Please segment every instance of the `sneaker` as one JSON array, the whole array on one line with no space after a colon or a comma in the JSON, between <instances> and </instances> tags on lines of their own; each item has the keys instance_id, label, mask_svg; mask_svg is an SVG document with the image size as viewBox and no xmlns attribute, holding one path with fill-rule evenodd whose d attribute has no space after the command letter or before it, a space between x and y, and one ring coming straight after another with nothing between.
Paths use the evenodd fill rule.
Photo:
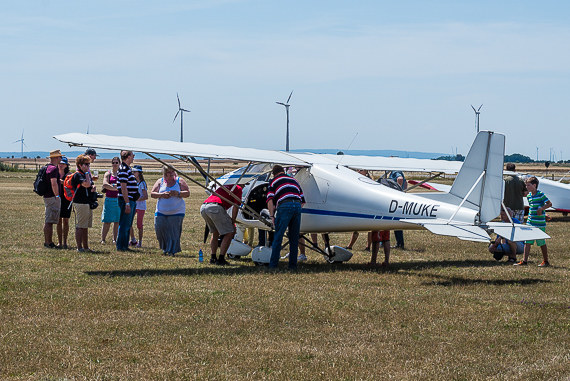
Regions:
<instances>
[{"instance_id":1,"label":"sneaker","mask_svg":"<svg viewBox=\"0 0 570 381\"><path fill-rule=\"evenodd\" d=\"M51 249L56 248L56 245L52 242L48 244L46 243L44 243L44 247L47 248Z\"/></svg>"},{"instance_id":2,"label":"sneaker","mask_svg":"<svg viewBox=\"0 0 570 381\"><path fill-rule=\"evenodd\" d=\"M549 267L550 265L548 261L544 261L537 266L539 267Z\"/></svg>"},{"instance_id":3,"label":"sneaker","mask_svg":"<svg viewBox=\"0 0 570 381\"><path fill-rule=\"evenodd\" d=\"M287 255L281 257L281 259L287 259L289 257L290 253L285 254Z\"/></svg>"},{"instance_id":4,"label":"sneaker","mask_svg":"<svg viewBox=\"0 0 570 381\"><path fill-rule=\"evenodd\" d=\"M105 240L101 240L100 243L100 244L104 244L107 242Z\"/></svg>"},{"instance_id":5,"label":"sneaker","mask_svg":"<svg viewBox=\"0 0 570 381\"><path fill-rule=\"evenodd\" d=\"M507 261L507 263L515 263L516 261L516 259L514 258L509 258Z\"/></svg>"},{"instance_id":6,"label":"sneaker","mask_svg":"<svg viewBox=\"0 0 570 381\"><path fill-rule=\"evenodd\" d=\"M368 247L363 250L366 251L370 252L370 248Z\"/></svg>"},{"instance_id":7,"label":"sneaker","mask_svg":"<svg viewBox=\"0 0 570 381\"><path fill-rule=\"evenodd\" d=\"M229 265L229 262L223 257L222 257L216 260L215 264L221 266Z\"/></svg>"},{"instance_id":8,"label":"sneaker","mask_svg":"<svg viewBox=\"0 0 570 381\"><path fill-rule=\"evenodd\" d=\"M137 240L135 239L130 241L130 245L133 246L137 245Z\"/></svg>"},{"instance_id":9,"label":"sneaker","mask_svg":"<svg viewBox=\"0 0 570 381\"><path fill-rule=\"evenodd\" d=\"M306 260L308 259L306 255L302 254L301 253L298 257L298 262L308 261Z\"/></svg>"},{"instance_id":10,"label":"sneaker","mask_svg":"<svg viewBox=\"0 0 570 381\"><path fill-rule=\"evenodd\" d=\"M210 259L209 263L212 264L216 264L217 260L215 256L212 256Z\"/></svg>"},{"instance_id":11,"label":"sneaker","mask_svg":"<svg viewBox=\"0 0 570 381\"><path fill-rule=\"evenodd\" d=\"M514 263L515 266L526 266L528 263L525 261L520 260L522 261Z\"/></svg>"},{"instance_id":12,"label":"sneaker","mask_svg":"<svg viewBox=\"0 0 570 381\"><path fill-rule=\"evenodd\" d=\"M139 242L134 246L137 248L141 248L142 246L141 242Z\"/></svg>"},{"instance_id":13,"label":"sneaker","mask_svg":"<svg viewBox=\"0 0 570 381\"><path fill-rule=\"evenodd\" d=\"M83 252L86 250L82 248L78 248L77 251L78 252Z\"/></svg>"}]
</instances>

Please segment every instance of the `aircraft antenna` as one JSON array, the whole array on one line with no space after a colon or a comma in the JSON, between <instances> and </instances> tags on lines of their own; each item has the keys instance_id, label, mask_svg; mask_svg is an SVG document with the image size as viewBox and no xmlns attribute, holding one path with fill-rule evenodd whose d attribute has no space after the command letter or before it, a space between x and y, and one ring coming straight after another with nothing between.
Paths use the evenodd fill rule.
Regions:
<instances>
[{"instance_id":1,"label":"aircraft antenna","mask_svg":"<svg viewBox=\"0 0 570 381\"><path fill-rule=\"evenodd\" d=\"M291 98L293 91L291 91L290 95L285 103L276 101L276 103L285 107L286 111L286 152L289 152L289 109L290 105L289 102Z\"/></svg>"},{"instance_id":2,"label":"aircraft antenna","mask_svg":"<svg viewBox=\"0 0 570 381\"><path fill-rule=\"evenodd\" d=\"M356 132L350 143L345 151L348 151L352 145L358 135L358 132ZM338 163L337 164L337 170L344 157L344 152L341 156L340 154L341 157Z\"/></svg>"},{"instance_id":3,"label":"aircraft antenna","mask_svg":"<svg viewBox=\"0 0 570 381\"><path fill-rule=\"evenodd\" d=\"M28 147L27 146L24 141L24 130L22 130L22 132L21 139L15 141L12 143L16 143L20 142L21 144L21 156L23 159L23 152L24 146Z\"/></svg>"},{"instance_id":4,"label":"aircraft antenna","mask_svg":"<svg viewBox=\"0 0 570 381\"><path fill-rule=\"evenodd\" d=\"M190 112L190 110L187 110L181 107L181 104L178 93L177 92L178 110L173 120L173 124L176 120L176 119L180 113L180 142L183 142L183 113L186 112Z\"/></svg>"},{"instance_id":5,"label":"aircraft antenna","mask_svg":"<svg viewBox=\"0 0 570 381\"><path fill-rule=\"evenodd\" d=\"M476 108L472 105L471 106L473 110L475 113L476 118L475 121L476 132L479 133L479 121L480 109L482 108L483 104L481 104L478 109L474 109Z\"/></svg>"}]
</instances>

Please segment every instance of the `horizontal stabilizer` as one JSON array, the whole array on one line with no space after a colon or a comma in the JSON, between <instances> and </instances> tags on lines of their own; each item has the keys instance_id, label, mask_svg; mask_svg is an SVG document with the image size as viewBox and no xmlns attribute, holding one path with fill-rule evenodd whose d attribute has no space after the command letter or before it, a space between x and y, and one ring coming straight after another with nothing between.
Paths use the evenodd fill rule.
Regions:
<instances>
[{"instance_id":1,"label":"horizontal stabilizer","mask_svg":"<svg viewBox=\"0 0 570 381\"><path fill-rule=\"evenodd\" d=\"M456 237L463 240L482 242L489 242L490 238L485 230L477 226L467 224L455 223L449 223L445 220L433 219L405 219L399 221L403 222L416 224L421 226L435 234Z\"/></svg>"},{"instance_id":2,"label":"horizontal stabilizer","mask_svg":"<svg viewBox=\"0 0 570 381\"><path fill-rule=\"evenodd\" d=\"M487 225L497 234L512 241L523 241L527 240L548 239L550 238L550 236L538 228L527 225L517 224L513 224L501 222L489 222Z\"/></svg>"}]
</instances>

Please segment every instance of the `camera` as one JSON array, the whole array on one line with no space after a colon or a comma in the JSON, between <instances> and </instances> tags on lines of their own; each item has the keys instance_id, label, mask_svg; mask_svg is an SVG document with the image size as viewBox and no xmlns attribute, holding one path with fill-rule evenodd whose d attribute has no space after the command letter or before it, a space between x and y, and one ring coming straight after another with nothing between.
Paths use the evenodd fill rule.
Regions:
<instances>
[{"instance_id":1,"label":"camera","mask_svg":"<svg viewBox=\"0 0 570 381\"><path fill-rule=\"evenodd\" d=\"M90 209L96 209L99 205L97 199L99 198L103 198L104 196L103 194L96 192L91 192L89 196L89 201Z\"/></svg>"}]
</instances>

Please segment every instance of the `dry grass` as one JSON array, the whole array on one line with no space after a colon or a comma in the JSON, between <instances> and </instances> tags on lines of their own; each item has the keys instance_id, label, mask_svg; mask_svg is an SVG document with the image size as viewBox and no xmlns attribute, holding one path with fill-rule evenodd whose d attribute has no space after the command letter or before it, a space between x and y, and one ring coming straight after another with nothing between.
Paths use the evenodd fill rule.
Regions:
<instances>
[{"instance_id":1,"label":"dry grass","mask_svg":"<svg viewBox=\"0 0 570 381\"><path fill-rule=\"evenodd\" d=\"M246 260L234 261L228 269L197 263L204 225L197 212L205 193L193 186L184 224L183 254L173 259L159 255L152 232L152 212L146 215L145 248L134 253L116 253L110 245L98 245L100 209L89 237L96 254L49 250L42 248L43 202L31 190L32 174L0 174L0 379L118 379L495 379L499 380L528 379L561 380L570 378L570 338L568 280L570 236L567 229L569 218L556 217L549 225L552 268L538 269L539 253L533 250L530 267L518 268L494 261L483 244L470 243L418 231L406 232L407 251L393 251L393 267L387 271L370 271L364 267L369 254L359 250L347 264L332 266L313 253L298 273L266 273ZM349 237L346 233L332 235L333 243L346 244ZM362 237L355 247L364 248Z\"/></svg>"}]
</instances>

